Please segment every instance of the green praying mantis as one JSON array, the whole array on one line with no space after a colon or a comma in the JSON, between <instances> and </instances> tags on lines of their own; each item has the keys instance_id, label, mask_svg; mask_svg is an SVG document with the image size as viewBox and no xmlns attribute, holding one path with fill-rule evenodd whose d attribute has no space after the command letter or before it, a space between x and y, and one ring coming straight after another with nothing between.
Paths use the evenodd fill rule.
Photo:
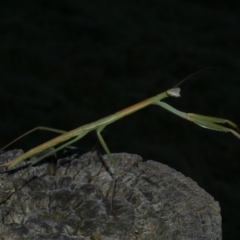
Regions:
<instances>
[{"instance_id":1,"label":"green praying mantis","mask_svg":"<svg viewBox=\"0 0 240 240\"><path fill-rule=\"evenodd\" d=\"M10 195L12 190L18 182L28 170L29 168L43 159L74 143L92 131L96 131L97 137L113 166L113 181L110 193L110 208L113 212L113 202L115 186L116 185L117 169L116 163L102 136L101 132L105 127L122 118L133 113L150 105L157 105L180 117L192 122L204 128L224 132L229 132L240 139L240 134L233 129L237 129L237 125L229 120L225 119L189 113L182 112L176 109L164 102L162 100L168 97L180 97L180 90L177 86L184 81L193 75L193 74L183 80L175 87L147 99L101 119L96 121L79 127L68 132L56 129L44 127L38 127L31 130L16 139L4 147L0 151L19 139L24 136L36 130L45 130L59 133L62 134L32 149L10 161L4 164L0 165L0 167L5 167L8 171L21 162L29 158L50 148L57 146L56 148L47 152L47 153L33 161L23 173L20 178L15 181L12 188L9 191L2 199L0 203L1 204L7 200ZM229 127L224 126L219 124L228 124Z\"/></svg>"}]
</instances>

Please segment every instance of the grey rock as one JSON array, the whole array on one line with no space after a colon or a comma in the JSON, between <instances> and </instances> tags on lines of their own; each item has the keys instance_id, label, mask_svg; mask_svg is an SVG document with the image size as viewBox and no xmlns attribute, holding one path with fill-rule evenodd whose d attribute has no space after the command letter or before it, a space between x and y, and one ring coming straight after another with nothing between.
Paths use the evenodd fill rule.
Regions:
<instances>
[{"instance_id":1,"label":"grey rock","mask_svg":"<svg viewBox=\"0 0 240 240\"><path fill-rule=\"evenodd\" d=\"M204 240L222 240L220 206L207 192L202 189L191 179L163 164L150 160L144 162L139 155L125 153L113 154L118 166L117 183L113 202L114 212L110 212L109 193L111 187L113 170L106 155L101 156L96 152L81 154L76 152L58 160L55 176L48 175L48 165L46 161L31 168L20 182L12 195L0 207L0 240L19 239L59 239L68 240L72 239L87 240L134 240L169 240ZM0 198L4 196L14 181L21 175L28 163L19 164L16 169L9 171L2 171L0 175ZM16 156L22 154L22 150L14 150L0 154L0 165Z\"/></svg>"}]
</instances>

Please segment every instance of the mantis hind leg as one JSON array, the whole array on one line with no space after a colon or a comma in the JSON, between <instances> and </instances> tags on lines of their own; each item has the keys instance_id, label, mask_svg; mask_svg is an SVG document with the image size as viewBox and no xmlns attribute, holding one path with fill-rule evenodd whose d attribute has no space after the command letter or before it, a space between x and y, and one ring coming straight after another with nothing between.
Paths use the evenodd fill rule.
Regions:
<instances>
[{"instance_id":1,"label":"mantis hind leg","mask_svg":"<svg viewBox=\"0 0 240 240\"><path fill-rule=\"evenodd\" d=\"M0 152L4 149L11 145L15 142L27 135L37 130L42 130L54 132L62 134L66 133L67 132L62 130L51 128L40 126L38 127L37 127L28 131L12 141L12 142L9 143L2 148L1 147Z\"/></svg>"},{"instance_id":2,"label":"mantis hind leg","mask_svg":"<svg viewBox=\"0 0 240 240\"><path fill-rule=\"evenodd\" d=\"M115 188L116 181L117 169L116 162L112 156L112 155L109 150L109 149L106 144L101 134L101 130L102 131L104 127L101 127L101 129L97 129L97 135L100 142L102 146L107 154L109 159L112 163L114 168L113 178L113 182L112 187L110 193L110 209L113 213L113 200Z\"/></svg>"},{"instance_id":3,"label":"mantis hind leg","mask_svg":"<svg viewBox=\"0 0 240 240\"><path fill-rule=\"evenodd\" d=\"M30 167L31 167L39 162L45 158L56 153L58 151L64 148L77 141L83 136L87 133L83 133L85 134L80 134L80 135L71 140L66 143L63 144L57 148L52 150L45 154L40 157L39 157L30 164L29 165L24 171L20 177L14 181L13 185L8 192L4 195L0 201L0 205L4 202L10 197L12 193L11 191L17 186L19 182L25 174L29 171Z\"/></svg>"}]
</instances>

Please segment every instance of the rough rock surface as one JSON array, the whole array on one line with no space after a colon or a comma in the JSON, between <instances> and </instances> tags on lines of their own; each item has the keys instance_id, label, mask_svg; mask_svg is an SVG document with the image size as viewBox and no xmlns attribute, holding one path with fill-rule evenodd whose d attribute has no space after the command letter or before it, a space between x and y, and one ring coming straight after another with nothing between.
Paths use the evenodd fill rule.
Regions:
<instances>
[{"instance_id":1,"label":"rough rock surface","mask_svg":"<svg viewBox=\"0 0 240 240\"><path fill-rule=\"evenodd\" d=\"M110 212L108 195L112 182L112 167L108 168L109 162L106 155L101 156L96 152L81 155L75 152L59 160L55 176L47 174L48 164L45 162L34 167L26 174L18 186L18 190L5 202L0 207L0 240L19 239L54 239L105 240L131 240L135 239L142 240L160 240L187 239L191 240L222 239L220 207L218 203L192 180L163 164L150 160L144 162L140 156L126 153L113 154L118 166L118 171L116 191L113 203L115 213ZM0 198L4 195L11 186L13 181L18 178L25 168L23 164L16 171L0 172ZM17 155L22 154L22 150L13 150L0 155L0 163L6 162Z\"/></svg>"}]
</instances>

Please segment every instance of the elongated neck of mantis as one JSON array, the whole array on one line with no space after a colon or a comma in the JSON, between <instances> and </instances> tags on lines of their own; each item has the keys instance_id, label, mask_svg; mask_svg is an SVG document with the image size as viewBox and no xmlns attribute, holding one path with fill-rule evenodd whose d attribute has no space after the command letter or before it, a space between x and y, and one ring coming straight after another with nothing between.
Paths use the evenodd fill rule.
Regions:
<instances>
[{"instance_id":1,"label":"elongated neck of mantis","mask_svg":"<svg viewBox=\"0 0 240 240\"><path fill-rule=\"evenodd\" d=\"M150 104L154 104L159 101L170 96L171 97L180 97L180 88L174 88L168 90L153 97L147 99L143 101L133 105L129 107L115 113L115 114L119 116L119 118L123 117L137 111L150 105Z\"/></svg>"},{"instance_id":2,"label":"elongated neck of mantis","mask_svg":"<svg viewBox=\"0 0 240 240\"><path fill-rule=\"evenodd\" d=\"M155 104L165 98L169 97L180 97L180 88L174 88L166 91L143 101L126 108L113 114L103 118L91 123L85 125L82 127L86 130L92 130L97 129L101 126L103 128L112 123L126 116L135 112L152 104ZM80 128L73 130L72 133L77 135L79 132Z\"/></svg>"}]
</instances>

